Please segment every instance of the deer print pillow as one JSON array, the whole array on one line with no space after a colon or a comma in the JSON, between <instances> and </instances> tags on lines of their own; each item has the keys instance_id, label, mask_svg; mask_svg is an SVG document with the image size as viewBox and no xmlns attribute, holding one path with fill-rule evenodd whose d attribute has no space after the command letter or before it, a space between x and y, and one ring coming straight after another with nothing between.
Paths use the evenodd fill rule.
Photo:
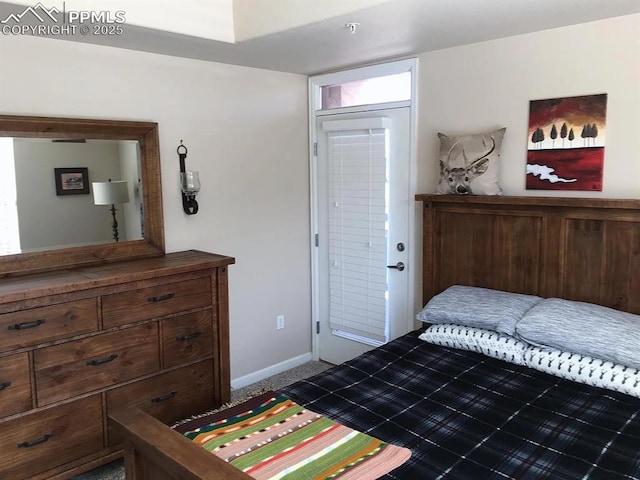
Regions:
<instances>
[{"instance_id":1,"label":"deer print pillow","mask_svg":"<svg viewBox=\"0 0 640 480\"><path fill-rule=\"evenodd\" d=\"M525 365L524 355L528 344L508 335L485 329L452 324L431 325L419 336L421 340L438 345L477 352L497 359L520 365Z\"/></svg>"},{"instance_id":2,"label":"deer print pillow","mask_svg":"<svg viewBox=\"0 0 640 480\"><path fill-rule=\"evenodd\" d=\"M533 346L529 346L524 353L524 364L531 368L573 381L620 392L640 398L640 370L635 368L602 359L556 349Z\"/></svg>"},{"instance_id":3,"label":"deer print pillow","mask_svg":"<svg viewBox=\"0 0 640 480\"><path fill-rule=\"evenodd\" d=\"M499 160L503 137L507 128L502 128L493 132L462 136L448 136L442 133L438 133L440 140L439 162L440 166L440 179L437 189L438 194L483 195L502 195L502 190L498 184L499 168Z\"/></svg>"}]
</instances>

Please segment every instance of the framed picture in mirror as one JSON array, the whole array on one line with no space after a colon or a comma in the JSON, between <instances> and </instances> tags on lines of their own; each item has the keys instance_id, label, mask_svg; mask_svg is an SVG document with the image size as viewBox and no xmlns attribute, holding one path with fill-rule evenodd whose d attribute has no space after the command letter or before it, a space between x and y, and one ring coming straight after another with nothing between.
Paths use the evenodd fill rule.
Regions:
<instances>
[{"instance_id":1,"label":"framed picture in mirror","mask_svg":"<svg viewBox=\"0 0 640 480\"><path fill-rule=\"evenodd\" d=\"M89 187L88 168L82 167L76 168L54 168L55 181L56 187L56 195L64 195L89 194Z\"/></svg>"}]
</instances>

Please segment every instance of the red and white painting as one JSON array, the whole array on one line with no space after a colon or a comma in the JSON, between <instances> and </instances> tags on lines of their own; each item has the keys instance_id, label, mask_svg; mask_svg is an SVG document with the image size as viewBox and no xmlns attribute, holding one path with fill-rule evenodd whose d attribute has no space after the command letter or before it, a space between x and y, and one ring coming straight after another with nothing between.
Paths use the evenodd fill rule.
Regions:
<instances>
[{"instance_id":1,"label":"red and white painting","mask_svg":"<svg viewBox=\"0 0 640 480\"><path fill-rule=\"evenodd\" d=\"M526 190L565 190L602 191L604 152L606 133L606 114L607 94L590 95L530 101L526 184Z\"/></svg>"}]
</instances>

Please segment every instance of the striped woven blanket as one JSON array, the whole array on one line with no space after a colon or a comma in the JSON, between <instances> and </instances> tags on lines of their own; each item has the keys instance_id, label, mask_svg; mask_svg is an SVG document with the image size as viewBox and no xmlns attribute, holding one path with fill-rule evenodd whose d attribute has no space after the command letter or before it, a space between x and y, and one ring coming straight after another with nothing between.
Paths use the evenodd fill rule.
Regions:
<instances>
[{"instance_id":1,"label":"striped woven blanket","mask_svg":"<svg viewBox=\"0 0 640 480\"><path fill-rule=\"evenodd\" d=\"M411 450L389 444L335 422L324 416L305 409L284 395L268 392L229 410L203 417L176 428L188 438L256 479L314 480L334 478L360 480L375 479L406 462L411 456Z\"/></svg>"}]
</instances>

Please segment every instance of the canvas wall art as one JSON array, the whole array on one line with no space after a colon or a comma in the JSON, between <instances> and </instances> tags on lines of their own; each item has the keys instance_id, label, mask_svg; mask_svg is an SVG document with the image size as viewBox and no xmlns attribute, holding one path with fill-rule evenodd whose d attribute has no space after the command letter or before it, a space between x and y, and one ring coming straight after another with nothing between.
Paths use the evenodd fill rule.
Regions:
<instances>
[{"instance_id":1,"label":"canvas wall art","mask_svg":"<svg viewBox=\"0 0 640 480\"><path fill-rule=\"evenodd\" d=\"M605 140L606 136L606 114L607 94L591 95L530 101L526 182L526 190L567 190L602 191Z\"/></svg>"}]
</instances>

